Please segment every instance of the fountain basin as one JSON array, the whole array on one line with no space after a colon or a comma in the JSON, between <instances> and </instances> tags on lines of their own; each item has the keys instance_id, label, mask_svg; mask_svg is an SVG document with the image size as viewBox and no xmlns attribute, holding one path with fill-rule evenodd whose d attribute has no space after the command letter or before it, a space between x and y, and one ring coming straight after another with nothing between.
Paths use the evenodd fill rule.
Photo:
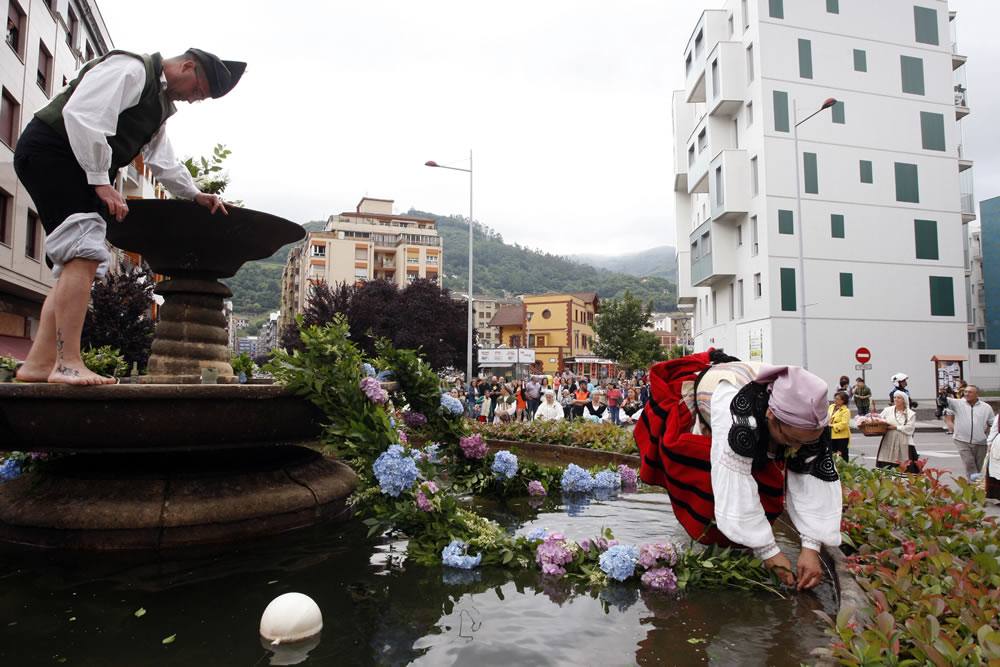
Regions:
<instances>
[{"instance_id":1,"label":"fountain basin","mask_svg":"<svg viewBox=\"0 0 1000 667\"><path fill-rule=\"evenodd\" d=\"M319 435L324 417L312 404L278 385L112 385L77 387L67 385L0 383L0 450L51 451L157 451L232 448L258 444L283 444L313 440Z\"/></svg>"}]
</instances>

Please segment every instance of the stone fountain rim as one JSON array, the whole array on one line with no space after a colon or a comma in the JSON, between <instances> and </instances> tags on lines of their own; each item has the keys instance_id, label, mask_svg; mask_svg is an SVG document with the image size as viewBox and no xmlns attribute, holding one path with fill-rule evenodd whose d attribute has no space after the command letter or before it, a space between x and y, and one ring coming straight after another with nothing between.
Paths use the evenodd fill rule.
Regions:
<instances>
[{"instance_id":1,"label":"stone fountain rim","mask_svg":"<svg viewBox=\"0 0 1000 667\"><path fill-rule=\"evenodd\" d=\"M82 386L42 383L0 383L0 399L70 399L75 401L86 400L104 401L111 400L205 399L267 399L296 395L293 391L280 384L205 384L133 384Z\"/></svg>"}]
</instances>

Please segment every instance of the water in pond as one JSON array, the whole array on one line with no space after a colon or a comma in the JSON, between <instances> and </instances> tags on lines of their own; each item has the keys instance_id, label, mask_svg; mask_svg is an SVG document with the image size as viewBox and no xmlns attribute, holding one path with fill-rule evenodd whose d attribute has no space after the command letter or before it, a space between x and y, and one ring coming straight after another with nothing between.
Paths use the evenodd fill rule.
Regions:
<instances>
[{"instance_id":1,"label":"water in pond","mask_svg":"<svg viewBox=\"0 0 1000 667\"><path fill-rule=\"evenodd\" d=\"M813 610L834 611L835 594L828 578L817 591L783 600L768 595L726 591L691 592L678 597L649 592L635 586L615 585L595 595L526 571L514 577L500 569L460 571L421 567L403 562L403 542L365 542L363 525L307 531L213 556L140 562L107 557L55 557L39 554L0 553L0 665L287 665L260 643L256 630L264 607L279 594L295 590L312 596L323 610L325 626L320 643L310 649L305 665L421 664L528 665L650 664L797 665L808 659L810 650L828 642ZM527 499L501 506L482 504L484 512L518 531L541 525L576 539L594 535L609 525L622 542L686 541L663 494L644 493L565 507L551 504L535 509ZM791 556L796 551L792 532L779 529L779 541Z\"/></svg>"}]
</instances>

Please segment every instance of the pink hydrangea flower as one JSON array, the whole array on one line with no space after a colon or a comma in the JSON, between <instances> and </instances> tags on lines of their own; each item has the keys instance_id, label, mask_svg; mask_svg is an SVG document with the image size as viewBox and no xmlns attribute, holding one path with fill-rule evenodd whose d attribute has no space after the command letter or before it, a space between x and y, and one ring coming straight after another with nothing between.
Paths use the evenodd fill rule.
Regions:
<instances>
[{"instance_id":1,"label":"pink hydrangea flower","mask_svg":"<svg viewBox=\"0 0 1000 667\"><path fill-rule=\"evenodd\" d=\"M677 586L677 579L672 569L665 567L648 570L642 575L641 580L642 584L655 590L667 592L672 592L676 590Z\"/></svg>"},{"instance_id":2,"label":"pink hydrangea flower","mask_svg":"<svg viewBox=\"0 0 1000 667\"><path fill-rule=\"evenodd\" d=\"M564 575L566 571L562 566L572 561L573 557L566 542L565 537L562 533L550 533L536 549L536 561L541 567L543 574L558 576Z\"/></svg>"},{"instance_id":3,"label":"pink hydrangea flower","mask_svg":"<svg viewBox=\"0 0 1000 667\"><path fill-rule=\"evenodd\" d=\"M533 480L528 483L527 489L529 496L546 496L547 494L546 489L539 480Z\"/></svg>"},{"instance_id":4,"label":"pink hydrangea flower","mask_svg":"<svg viewBox=\"0 0 1000 667\"><path fill-rule=\"evenodd\" d=\"M676 550L672 544L648 544L640 546L638 564L647 569L655 568L660 561L671 567L676 564L677 558Z\"/></svg>"},{"instance_id":5,"label":"pink hydrangea flower","mask_svg":"<svg viewBox=\"0 0 1000 667\"><path fill-rule=\"evenodd\" d=\"M378 381L372 377L364 377L359 384L360 388L365 394L370 401L380 404L386 403L388 399L388 393L383 389Z\"/></svg>"},{"instance_id":6,"label":"pink hydrangea flower","mask_svg":"<svg viewBox=\"0 0 1000 667\"><path fill-rule=\"evenodd\" d=\"M424 512L432 512L434 508L432 504L423 491L419 491L416 495L416 503L419 509Z\"/></svg>"},{"instance_id":7,"label":"pink hydrangea flower","mask_svg":"<svg viewBox=\"0 0 1000 667\"><path fill-rule=\"evenodd\" d=\"M588 553L592 547L592 543L590 539L584 539L578 543L580 547L583 552Z\"/></svg>"},{"instance_id":8,"label":"pink hydrangea flower","mask_svg":"<svg viewBox=\"0 0 1000 667\"><path fill-rule=\"evenodd\" d=\"M439 489L435 482L431 481L426 481L421 484L421 489L431 494L437 493Z\"/></svg>"},{"instance_id":9,"label":"pink hydrangea flower","mask_svg":"<svg viewBox=\"0 0 1000 667\"><path fill-rule=\"evenodd\" d=\"M487 447L480 434L477 433L470 436L465 436L460 439L460 446L466 458L471 459L483 459L487 452Z\"/></svg>"},{"instance_id":10,"label":"pink hydrangea flower","mask_svg":"<svg viewBox=\"0 0 1000 667\"><path fill-rule=\"evenodd\" d=\"M408 444L408 437L405 432L401 430L397 430L397 433L400 443L405 445Z\"/></svg>"},{"instance_id":11,"label":"pink hydrangea flower","mask_svg":"<svg viewBox=\"0 0 1000 667\"><path fill-rule=\"evenodd\" d=\"M636 487L638 483L638 474L636 470L624 464L618 466L617 471L620 477L622 486L632 488Z\"/></svg>"}]
</instances>

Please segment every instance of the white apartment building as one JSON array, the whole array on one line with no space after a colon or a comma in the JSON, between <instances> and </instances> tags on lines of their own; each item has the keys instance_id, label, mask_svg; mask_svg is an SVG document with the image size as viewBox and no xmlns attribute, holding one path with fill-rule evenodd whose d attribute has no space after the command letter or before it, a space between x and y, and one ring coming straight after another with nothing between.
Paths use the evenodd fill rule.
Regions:
<instances>
[{"instance_id":1,"label":"white apartment building","mask_svg":"<svg viewBox=\"0 0 1000 667\"><path fill-rule=\"evenodd\" d=\"M855 349L867 346L872 356L868 379L880 399L895 372L907 372L915 398L935 395L932 355L966 355L964 224L975 219L972 197L959 183L971 182L971 163L962 155L959 119L969 113L962 70L966 58L955 53L952 14L945 0L727 0L720 9L703 12L682 54L686 86L672 96L680 305L693 312L695 349L722 348L741 359L802 365L833 383L843 373L855 377ZM807 120L830 97L838 103Z\"/></svg>"}]
</instances>

